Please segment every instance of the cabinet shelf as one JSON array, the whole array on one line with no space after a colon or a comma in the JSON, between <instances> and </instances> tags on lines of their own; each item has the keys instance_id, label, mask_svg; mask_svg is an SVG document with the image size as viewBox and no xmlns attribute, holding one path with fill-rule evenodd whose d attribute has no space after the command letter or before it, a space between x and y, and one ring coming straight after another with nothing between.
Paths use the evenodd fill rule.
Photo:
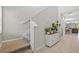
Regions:
<instances>
[{"instance_id":1,"label":"cabinet shelf","mask_svg":"<svg viewBox=\"0 0 79 59\"><path fill-rule=\"evenodd\" d=\"M52 46L59 41L59 34L58 33L54 33L56 34L46 35L46 46L51 47Z\"/></svg>"}]
</instances>

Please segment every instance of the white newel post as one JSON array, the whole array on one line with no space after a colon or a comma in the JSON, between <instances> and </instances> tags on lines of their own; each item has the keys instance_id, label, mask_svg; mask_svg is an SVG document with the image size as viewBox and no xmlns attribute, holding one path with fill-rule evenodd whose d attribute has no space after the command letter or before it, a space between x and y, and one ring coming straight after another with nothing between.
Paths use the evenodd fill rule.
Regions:
<instances>
[{"instance_id":1,"label":"white newel post","mask_svg":"<svg viewBox=\"0 0 79 59\"><path fill-rule=\"evenodd\" d=\"M30 26L29 24L30 28L29 30L31 31L29 31L30 35L30 45L33 52L35 51L34 47L35 47L34 43L35 39L34 41L35 37L35 34L34 36L35 30L35 29L37 26L37 24L33 21L31 20L31 16L30 19L29 19L20 23L25 24L29 22Z\"/></svg>"},{"instance_id":2,"label":"white newel post","mask_svg":"<svg viewBox=\"0 0 79 59\"><path fill-rule=\"evenodd\" d=\"M34 21L30 20L30 43L32 51L34 52L35 48L34 50L34 40L35 38L34 39L35 35L34 37L35 27L37 27L37 25Z\"/></svg>"}]
</instances>

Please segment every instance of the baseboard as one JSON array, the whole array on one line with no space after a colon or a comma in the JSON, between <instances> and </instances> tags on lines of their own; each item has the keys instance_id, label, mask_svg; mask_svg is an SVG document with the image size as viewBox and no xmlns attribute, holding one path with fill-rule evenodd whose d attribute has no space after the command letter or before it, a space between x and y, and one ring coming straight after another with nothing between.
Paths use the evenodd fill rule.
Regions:
<instances>
[{"instance_id":1,"label":"baseboard","mask_svg":"<svg viewBox=\"0 0 79 59\"><path fill-rule=\"evenodd\" d=\"M41 46L35 49L35 52L44 47L46 46L44 45Z\"/></svg>"}]
</instances>

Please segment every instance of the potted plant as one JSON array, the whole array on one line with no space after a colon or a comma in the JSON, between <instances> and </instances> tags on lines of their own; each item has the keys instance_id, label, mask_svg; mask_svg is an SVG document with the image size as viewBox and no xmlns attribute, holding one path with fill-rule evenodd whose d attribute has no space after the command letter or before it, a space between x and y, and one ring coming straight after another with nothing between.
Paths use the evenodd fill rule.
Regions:
<instances>
[{"instance_id":1,"label":"potted plant","mask_svg":"<svg viewBox=\"0 0 79 59\"><path fill-rule=\"evenodd\" d=\"M45 33L49 35L51 34L51 27L47 27L49 28L45 28Z\"/></svg>"},{"instance_id":2,"label":"potted plant","mask_svg":"<svg viewBox=\"0 0 79 59\"><path fill-rule=\"evenodd\" d=\"M52 26L51 28L51 34L55 33L54 32L54 28Z\"/></svg>"},{"instance_id":3,"label":"potted plant","mask_svg":"<svg viewBox=\"0 0 79 59\"><path fill-rule=\"evenodd\" d=\"M54 23L52 23L52 27L54 34L56 31L56 24Z\"/></svg>"},{"instance_id":4,"label":"potted plant","mask_svg":"<svg viewBox=\"0 0 79 59\"><path fill-rule=\"evenodd\" d=\"M48 34L49 35L57 32L58 30L58 26L60 26L59 22L57 21L52 23L52 27L45 28L45 34Z\"/></svg>"},{"instance_id":5,"label":"potted plant","mask_svg":"<svg viewBox=\"0 0 79 59\"><path fill-rule=\"evenodd\" d=\"M59 22L57 21L53 23L52 24L52 28L54 28L53 32L54 30L54 33L58 31L58 26L60 26Z\"/></svg>"}]
</instances>

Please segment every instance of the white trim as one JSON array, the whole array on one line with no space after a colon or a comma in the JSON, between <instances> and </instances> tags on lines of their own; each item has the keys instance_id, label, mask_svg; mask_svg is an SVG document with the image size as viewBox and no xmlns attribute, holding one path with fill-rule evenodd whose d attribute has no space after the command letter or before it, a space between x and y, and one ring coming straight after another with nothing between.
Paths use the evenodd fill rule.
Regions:
<instances>
[{"instance_id":1,"label":"white trim","mask_svg":"<svg viewBox=\"0 0 79 59\"><path fill-rule=\"evenodd\" d=\"M25 38L14 38L16 39L6 40L2 41L2 43L7 42L18 40L22 39L23 40Z\"/></svg>"},{"instance_id":2,"label":"white trim","mask_svg":"<svg viewBox=\"0 0 79 59\"><path fill-rule=\"evenodd\" d=\"M23 24L27 24L26 23L30 22L30 19L20 22Z\"/></svg>"},{"instance_id":3,"label":"white trim","mask_svg":"<svg viewBox=\"0 0 79 59\"><path fill-rule=\"evenodd\" d=\"M35 52L44 47L45 47L45 44L43 44L43 45L35 49Z\"/></svg>"}]
</instances>

